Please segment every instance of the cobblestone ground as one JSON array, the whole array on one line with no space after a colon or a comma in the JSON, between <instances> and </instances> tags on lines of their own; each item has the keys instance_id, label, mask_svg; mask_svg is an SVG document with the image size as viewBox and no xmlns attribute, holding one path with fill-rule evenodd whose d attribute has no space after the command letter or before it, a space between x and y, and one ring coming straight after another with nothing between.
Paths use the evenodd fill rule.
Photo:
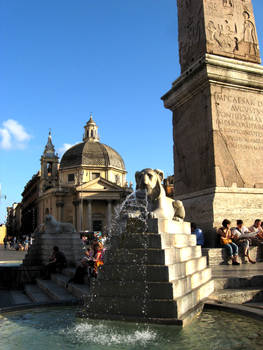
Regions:
<instances>
[{"instance_id":1,"label":"cobblestone ground","mask_svg":"<svg viewBox=\"0 0 263 350\"><path fill-rule=\"evenodd\" d=\"M9 261L22 261L26 253L25 251L17 251L13 249L4 249L4 247L1 243L0 248L0 263L1 263Z\"/></svg>"}]
</instances>

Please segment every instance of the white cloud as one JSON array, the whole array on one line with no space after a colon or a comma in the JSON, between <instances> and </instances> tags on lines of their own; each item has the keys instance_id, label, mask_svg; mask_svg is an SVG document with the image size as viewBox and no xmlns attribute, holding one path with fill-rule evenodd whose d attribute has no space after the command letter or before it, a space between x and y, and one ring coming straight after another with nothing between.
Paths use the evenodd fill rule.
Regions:
<instances>
[{"instance_id":1,"label":"white cloud","mask_svg":"<svg viewBox=\"0 0 263 350\"><path fill-rule=\"evenodd\" d=\"M31 138L31 137L26 131L22 125L17 122L18 121L11 119L9 119L3 122L3 128L0 128L0 148L8 150L9 149L23 149L25 148L27 143Z\"/></svg>"},{"instance_id":2,"label":"white cloud","mask_svg":"<svg viewBox=\"0 0 263 350\"><path fill-rule=\"evenodd\" d=\"M0 148L5 149L10 149L11 147L11 136L8 130L4 129L1 129L0 127L0 135L1 139L0 144Z\"/></svg>"}]
</instances>

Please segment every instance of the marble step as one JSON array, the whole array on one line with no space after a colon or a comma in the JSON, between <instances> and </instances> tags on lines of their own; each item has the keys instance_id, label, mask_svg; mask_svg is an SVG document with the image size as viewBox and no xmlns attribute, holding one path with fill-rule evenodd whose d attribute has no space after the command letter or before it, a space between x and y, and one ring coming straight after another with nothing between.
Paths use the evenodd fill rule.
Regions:
<instances>
[{"instance_id":1,"label":"marble step","mask_svg":"<svg viewBox=\"0 0 263 350\"><path fill-rule=\"evenodd\" d=\"M144 298L133 296L134 297L106 296L95 295L88 297L84 297L87 307L87 313L94 314L94 313L101 314L110 314L110 318L112 319L112 315L122 315L124 320L125 317L136 317L141 318L145 317L166 319L173 318L179 319L189 311L194 308L208 297L213 290L213 281L210 280L199 287L186 294L185 296L178 298L174 301L173 299L149 299L146 294Z\"/></svg>"},{"instance_id":2,"label":"marble step","mask_svg":"<svg viewBox=\"0 0 263 350\"><path fill-rule=\"evenodd\" d=\"M10 297L11 305L17 305L28 304L32 303L32 302L28 296L22 291L18 290L11 290L10 293Z\"/></svg>"},{"instance_id":3,"label":"marble step","mask_svg":"<svg viewBox=\"0 0 263 350\"><path fill-rule=\"evenodd\" d=\"M107 280L140 281L144 281L146 280L150 282L168 282L169 280L168 270L168 266L160 265L144 265L138 266L134 264L123 265L125 264L104 264L100 269L98 275L98 280Z\"/></svg>"},{"instance_id":4,"label":"marble step","mask_svg":"<svg viewBox=\"0 0 263 350\"><path fill-rule=\"evenodd\" d=\"M229 260L226 254L226 252L224 248L202 248L202 255L207 257L207 263L209 266L213 266L220 265L225 263ZM263 259L263 245L261 246L254 246L250 247L250 257L254 260L258 261L262 261ZM242 251L239 251L239 258L240 262L244 260Z\"/></svg>"},{"instance_id":5,"label":"marble step","mask_svg":"<svg viewBox=\"0 0 263 350\"><path fill-rule=\"evenodd\" d=\"M213 280L209 280L200 286L192 290L188 293L175 299L177 304L177 317L180 318L190 310L192 309L201 302L202 302L209 297L214 290L214 282Z\"/></svg>"},{"instance_id":6,"label":"marble step","mask_svg":"<svg viewBox=\"0 0 263 350\"><path fill-rule=\"evenodd\" d=\"M216 300L216 301L229 303L240 304L251 302L258 302L263 301L263 289L251 288L248 288L244 289L228 289L218 290L214 292L214 293L210 295L209 299Z\"/></svg>"},{"instance_id":7,"label":"marble step","mask_svg":"<svg viewBox=\"0 0 263 350\"><path fill-rule=\"evenodd\" d=\"M211 278L211 269L208 268L194 273L194 274L178 280L169 282L158 282L138 281L136 280L132 281L98 280L92 285L91 290L92 294L93 292L100 296L112 297L116 296L125 297L133 297L144 298L147 294L147 298L154 299L175 299L187 293L192 289L194 289L209 281Z\"/></svg>"},{"instance_id":8,"label":"marble step","mask_svg":"<svg viewBox=\"0 0 263 350\"><path fill-rule=\"evenodd\" d=\"M75 301L75 298L66 290L62 287L57 285L54 281L50 280L47 280L37 279L37 284L40 288L42 290L52 299L58 301Z\"/></svg>"},{"instance_id":9,"label":"marble step","mask_svg":"<svg viewBox=\"0 0 263 350\"><path fill-rule=\"evenodd\" d=\"M39 286L31 284L27 284L26 286L25 284L25 292L32 302L37 303L47 303L51 301L53 300L47 295L47 294L43 292L43 290L39 288Z\"/></svg>"},{"instance_id":10,"label":"marble step","mask_svg":"<svg viewBox=\"0 0 263 350\"><path fill-rule=\"evenodd\" d=\"M197 257L199 258L194 258L190 259L187 261L183 262L179 262L168 266L169 279L170 281L180 279L178 278L183 278L194 273L198 271L204 270L207 266L206 257Z\"/></svg>"},{"instance_id":11,"label":"marble step","mask_svg":"<svg viewBox=\"0 0 263 350\"><path fill-rule=\"evenodd\" d=\"M176 248L156 249L116 249L114 252L110 251L106 252L105 257L105 263L109 263L114 264L116 263L121 264L131 264L135 263L153 265L159 265L163 264L168 265L180 262L188 261L190 259L201 257L201 246L191 246L189 247Z\"/></svg>"},{"instance_id":12,"label":"marble step","mask_svg":"<svg viewBox=\"0 0 263 350\"><path fill-rule=\"evenodd\" d=\"M121 248L132 249L140 248L155 249L161 249L174 247L178 247L195 246L196 244L196 236L188 234L154 234L150 233L144 234L135 234L129 233L131 234L125 234L125 236L113 236L110 242L113 247L117 248L117 247Z\"/></svg>"},{"instance_id":13,"label":"marble step","mask_svg":"<svg viewBox=\"0 0 263 350\"><path fill-rule=\"evenodd\" d=\"M197 272L191 275L173 282L173 297L176 301L176 299L185 295L191 290L195 290L211 280L212 278L212 271L209 267L205 269Z\"/></svg>"},{"instance_id":14,"label":"marble step","mask_svg":"<svg viewBox=\"0 0 263 350\"><path fill-rule=\"evenodd\" d=\"M215 288L215 290L228 289L241 289L251 287L262 287L263 290L263 275L259 275L257 276L245 277L241 277L231 276L219 278L214 278Z\"/></svg>"},{"instance_id":15,"label":"marble step","mask_svg":"<svg viewBox=\"0 0 263 350\"><path fill-rule=\"evenodd\" d=\"M83 284L69 283L68 285L68 280L69 280L68 276L66 276L62 274L53 274L52 276L52 280L57 284L62 287L67 289L68 293L69 292L75 297L79 299L82 299L84 295L86 295L85 296L90 294L90 288L88 284Z\"/></svg>"},{"instance_id":16,"label":"marble step","mask_svg":"<svg viewBox=\"0 0 263 350\"><path fill-rule=\"evenodd\" d=\"M176 280L180 278L183 278L194 273L205 269L207 265L206 264L206 257L201 257L197 258L194 258L182 263L177 263L170 265L147 265L135 266L135 264L115 264L113 265L105 263L100 269L98 275L98 280L118 280L135 281L162 282L167 282ZM63 271L67 271L66 269Z\"/></svg>"},{"instance_id":17,"label":"marble step","mask_svg":"<svg viewBox=\"0 0 263 350\"><path fill-rule=\"evenodd\" d=\"M194 246L196 245L196 235L190 234L169 234L163 233L165 234L161 234L162 248L168 248L173 247L180 248Z\"/></svg>"}]
</instances>

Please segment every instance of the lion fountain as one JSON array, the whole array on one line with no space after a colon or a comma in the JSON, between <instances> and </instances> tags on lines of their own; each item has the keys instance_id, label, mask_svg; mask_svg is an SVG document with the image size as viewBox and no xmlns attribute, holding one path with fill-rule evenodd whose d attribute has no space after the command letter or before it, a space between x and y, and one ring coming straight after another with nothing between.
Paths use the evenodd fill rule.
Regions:
<instances>
[{"instance_id":1,"label":"lion fountain","mask_svg":"<svg viewBox=\"0 0 263 350\"><path fill-rule=\"evenodd\" d=\"M147 209L151 218L166 219L179 221L183 221L185 217L185 210L182 202L178 200L174 200L166 196L162 183L164 176L163 171L156 169L147 168L136 172L135 176L136 182L136 196L140 197L146 194L147 198L148 205Z\"/></svg>"},{"instance_id":2,"label":"lion fountain","mask_svg":"<svg viewBox=\"0 0 263 350\"><path fill-rule=\"evenodd\" d=\"M136 183L136 191L126 198L118 213L104 258L104 264L100 269L97 279L90 285L90 295L84 298L85 305L82 313L89 318L99 318L113 320L140 321L167 324L187 324L203 308L203 301L213 290L213 282L210 278L210 271L206 271L205 260L202 256L200 245L197 247L190 230L190 223L184 221L185 211L182 202L168 198L162 185L163 172L156 169L146 168L135 173ZM191 274L199 274L198 284L191 283ZM200 265L204 272L200 275Z\"/></svg>"}]
</instances>

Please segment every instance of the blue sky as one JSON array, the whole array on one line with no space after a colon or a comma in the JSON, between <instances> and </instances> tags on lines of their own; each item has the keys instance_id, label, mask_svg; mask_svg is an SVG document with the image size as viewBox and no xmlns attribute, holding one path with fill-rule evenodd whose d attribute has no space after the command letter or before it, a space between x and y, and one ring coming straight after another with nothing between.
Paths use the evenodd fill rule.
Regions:
<instances>
[{"instance_id":1,"label":"blue sky","mask_svg":"<svg viewBox=\"0 0 263 350\"><path fill-rule=\"evenodd\" d=\"M127 180L134 182L134 171L147 167L163 169L166 176L173 174L172 127L172 113L164 108L160 97L171 88L171 83L180 75L177 38L177 15L176 0L135 0L131 1L115 0L0 0L0 160L0 181L2 192L7 198L1 198L0 209L0 222L3 222L6 212L6 207L21 200L21 194L25 185L40 168L40 158L47 140L49 127L52 131L52 139L57 152L61 155L64 144L73 144L82 140L83 129L91 111L98 126L101 142L109 145L118 151L124 159L128 173ZM263 4L262 0L253 0L258 34L261 48L263 47Z\"/></svg>"}]
</instances>

